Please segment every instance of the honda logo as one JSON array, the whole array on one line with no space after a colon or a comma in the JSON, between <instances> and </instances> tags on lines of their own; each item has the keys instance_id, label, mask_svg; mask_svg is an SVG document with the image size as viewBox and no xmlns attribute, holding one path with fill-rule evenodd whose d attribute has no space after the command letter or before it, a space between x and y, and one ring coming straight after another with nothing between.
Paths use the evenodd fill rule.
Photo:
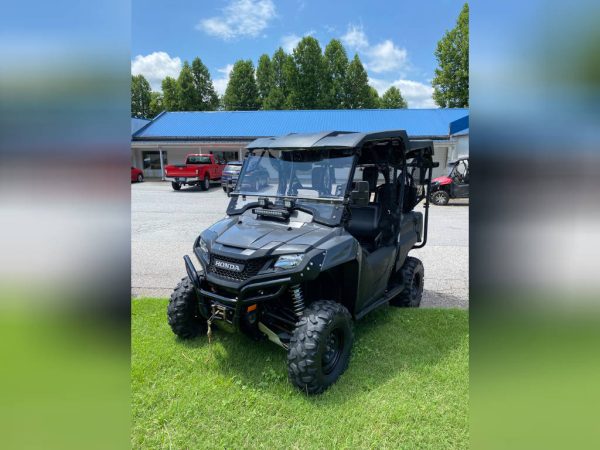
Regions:
<instances>
[{"instance_id":1,"label":"honda logo","mask_svg":"<svg viewBox=\"0 0 600 450\"><path fill-rule=\"evenodd\" d=\"M216 267L227 270L237 272L242 272L244 267L243 265L228 262L216 259L215 258L214 264Z\"/></svg>"}]
</instances>

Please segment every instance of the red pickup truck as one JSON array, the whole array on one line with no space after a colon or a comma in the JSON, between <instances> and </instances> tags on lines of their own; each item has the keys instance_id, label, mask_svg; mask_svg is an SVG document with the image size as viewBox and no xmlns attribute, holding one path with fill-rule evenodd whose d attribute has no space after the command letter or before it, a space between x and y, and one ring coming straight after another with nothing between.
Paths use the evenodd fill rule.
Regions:
<instances>
[{"instance_id":1,"label":"red pickup truck","mask_svg":"<svg viewBox=\"0 0 600 450\"><path fill-rule=\"evenodd\" d=\"M170 181L174 190L180 190L183 185L199 185L202 190L209 190L211 182L220 180L225 164L222 164L213 154L187 154L185 164L166 165L165 170L165 179Z\"/></svg>"}]
</instances>

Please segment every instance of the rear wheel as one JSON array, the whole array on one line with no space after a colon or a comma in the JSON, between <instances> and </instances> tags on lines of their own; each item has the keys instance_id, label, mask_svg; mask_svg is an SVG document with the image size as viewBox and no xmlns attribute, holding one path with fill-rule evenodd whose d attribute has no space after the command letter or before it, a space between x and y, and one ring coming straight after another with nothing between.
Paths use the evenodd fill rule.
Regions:
<instances>
[{"instance_id":1,"label":"rear wheel","mask_svg":"<svg viewBox=\"0 0 600 450\"><path fill-rule=\"evenodd\" d=\"M167 310L168 322L174 334L183 339L190 339L207 332L207 326L205 321L200 314L198 300L192 283L188 277L185 277L177 286L171 295Z\"/></svg>"},{"instance_id":2,"label":"rear wheel","mask_svg":"<svg viewBox=\"0 0 600 450\"><path fill-rule=\"evenodd\" d=\"M143 182L144 177L143 176L142 174L138 174L137 179L138 182Z\"/></svg>"},{"instance_id":3,"label":"rear wheel","mask_svg":"<svg viewBox=\"0 0 600 450\"><path fill-rule=\"evenodd\" d=\"M290 380L296 387L308 394L317 394L322 392L335 382L348 366L353 340L352 321L350 313L343 305L333 301L317 301L308 306L297 324L290 341L288 353L288 372Z\"/></svg>"},{"instance_id":4,"label":"rear wheel","mask_svg":"<svg viewBox=\"0 0 600 450\"><path fill-rule=\"evenodd\" d=\"M205 191L209 189L210 187L210 178L208 174L206 174L201 185L201 189Z\"/></svg>"},{"instance_id":5,"label":"rear wheel","mask_svg":"<svg viewBox=\"0 0 600 450\"><path fill-rule=\"evenodd\" d=\"M446 191L440 190L431 194L431 200L435 205L442 206L447 205L449 201L449 195Z\"/></svg>"},{"instance_id":6,"label":"rear wheel","mask_svg":"<svg viewBox=\"0 0 600 450\"><path fill-rule=\"evenodd\" d=\"M389 303L394 306L405 307L419 307L422 297L424 282L424 268L422 263L419 259L412 257L407 257L406 260L399 273L400 280L404 286L403 291Z\"/></svg>"},{"instance_id":7,"label":"rear wheel","mask_svg":"<svg viewBox=\"0 0 600 450\"><path fill-rule=\"evenodd\" d=\"M171 184L173 189L177 191L181 189L181 184L177 182L172 182Z\"/></svg>"}]
</instances>

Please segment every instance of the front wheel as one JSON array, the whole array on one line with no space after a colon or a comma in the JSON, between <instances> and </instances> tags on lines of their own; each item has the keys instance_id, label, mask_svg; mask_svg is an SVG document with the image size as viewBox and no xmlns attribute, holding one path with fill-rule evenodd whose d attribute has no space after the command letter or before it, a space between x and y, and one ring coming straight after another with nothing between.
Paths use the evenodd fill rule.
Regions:
<instances>
[{"instance_id":1,"label":"front wheel","mask_svg":"<svg viewBox=\"0 0 600 450\"><path fill-rule=\"evenodd\" d=\"M177 286L171 295L167 310L168 322L174 334L183 339L190 339L195 337L202 333L206 333L207 329L207 324L200 314L198 300L192 283L188 277L185 277Z\"/></svg>"},{"instance_id":2,"label":"front wheel","mask_svg":"<svg viewBox=\"0 0 600 450\"><path fill-rule=\"evenodd\" d=\"M210 179L209 175L205 175L201 185L201 190L205 191L209 189L210 187Z\"/></svg>"},{"instance_id":3,"label":"front wheel","mask_svg":"<svg viewBox=\"0 0 600 450\"><path fill-rule=\"evenodd\" d=\"M296 387L308 394L318 394L322 392L335 382L348 366L353 340L352 320L349 311L342 305L333 301L316 301L306 308L291 337L288 352L288 372L290 380Z\"/></svg>"},{"instance_id":4,"label":"front wheel","mask_svg":"<svg viewBox=\"0 0 600 450\"><path fill-rule=\"evenodd\" d=\"M435 205L442 206L447 205L449 201L449 195L446 191L440 190L438 190L431 194L431 200Z\"/></svg>"},{"instance_id":5,"label":"front wheel","mask_svg":"<svg viewBox=\"0 0 600 450\"><path fill-rule=\"evenodd\" d=\"M422 263L419 259L412 257L407 257L399 273L404 288L400 294L389 302L392 306L407 307L419 307L421 302L424 283L424 268Z\"/></svg>"},{"instance_id":6,"label":"front wheel","mask_svg":"<svg viewBox=\"0 0 600 450\"><path fill-rule=\"evenodd\" d=\"M143 182L144 178L142 174L138 174L137 178L137 182Z\"/></svg>"},{"instance_id":7,"label":"front wheel","mask_svg":"<svg viewBox=\"0 0 600 450\"><path fill-rule=\"evenodd\" d=\"M176 191L179 191L181 188L181 184L177 182L172 182L171 184L173 189Z\"/></svg>"}]
</instances>

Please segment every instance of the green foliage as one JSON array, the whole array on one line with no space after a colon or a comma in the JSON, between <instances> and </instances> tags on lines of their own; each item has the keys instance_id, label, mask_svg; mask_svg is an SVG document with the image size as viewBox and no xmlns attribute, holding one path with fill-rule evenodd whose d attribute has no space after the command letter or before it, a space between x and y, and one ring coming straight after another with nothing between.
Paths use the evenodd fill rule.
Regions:
<instances>
[{"instance_id":1,"label":"green foliage","mask_svg":"<svg viewBox=\"0 0 600 450\"><path fill-rule=\"evenodd\" d=\"M191 67L194 88L195 92L193 98L195 102L194 104L190 105L194 110L204 111L213 110L218 106L218 97L214 88L210 74L207 68L197 56L193 61Z\"/></svg>"},{"instance_id":2,"label":"green foliage","mask_svg":"<svg viewBox=\"0 0 600 450\"><path fill-rule=\"evenodd\" d=\"M345 101L344 86L349 64L348 58L345 50L341 42L336 39L332 39L326 47L324 53L325 75L325 102L324 106L328 108L337 109L344 108Z\"/></svg>"},{"instance_id":3,"label":"green foliage","mask_svg":"<svg viewBox=\"0 0 600 450\"><path fill-rule=\"evenodd\" d=\"M324 85L325 67L321 48L317 40L310 36L304 36L293 51L293 55L295 66L295 72L290 72L293 88L289 106L293 109L316 109L324 107L326 101L324 89Z\"/></svg>"},{"instance_id":4,"label":"green foliage","mask_svg":"<svg viewBox=\"0 0 600 450\"><path fill-rule=\"evenodd\" d=\"M131 83L131 113L132 117L141 117L146 118L150 117L151 88L149 83L141 73L140 75L132 76Z\"/></svg>"},{"instance_id":5,"label":"green foliage","mask_svg":"<svg viewBox=\"0 0 600 450\"><path fill-rule=\"evenodd\" d=\"M179 111L179 104L177 90L177 80L169 76L162 80L163 102L163 106L166 111Z\"/></svg>"},{"instance_id":6,"label":"green foliage","mask_svg":"<svg viewBox=\"0 0 600 450\"><path fill-rule=\"evenodd\" d=\"M267 54L262 54L259 60L256 72L256 79L259 99L261 104L261 108L265 109L266 100L270 93L272 88L272 80L273 76L271 68L271 60Z\"/></svg>"},{"instance_id":7,"label":"green foliage","mask_svg":"<svg viewBox=\"0 0 600 450\"><path fill-rule=\"evenodd\" d=\"M254 110L258 109L259 105L258 89L256 83L253 64L251 60L240 60L235 63L231 72L230 77L223 100L225 110Z\"/></svg>"},{"instance_id":8,"label":"green foliage","mask_svg":"<svg viewBox=\"0 0 600 450\"><path fill-rule=\"evenodd\" d=\"M263 109L276 110L286 109L287 101L290 91L290 82L288 76L290 71L289 67L293 65L293 60L291 56L286 54L281 47L274 53L270 63L270 89L264 100Z\"/></svg>"},{"instance_id":9,"label":"green foliage","mask_svg":"<svg viewBox=\"0 0 600 450\"><path fill-rule=\"evenodd\" d=\"M433 97L435 102L441 107L468 107L469 103L469 5L465 3L457 21L456 27L446 33L438 43L435 53L439 66L435 71L435 76L432 82L434 90Z\"/></svg>"},{"instance_id":10,"label":"green foliage","mask_svg":"<svg viewBox=\"0 0 600 450\"><path fill-rule=\"evenodd\" d=\"M368 84L368 75L356 53L349 65L346 78L344 85L345 85L345 107L349 109L356 109L369 108L373 107L374 97L371 88Z\"/></svg>"},{"instance_id":11,"label":"green foliage","mask_svg":"<svg viewBox=\"0 0 600 450\"><path fill-rule=\"evenodd\" d=\"M400 90L396 86L392 86L382 95L380 102L380 108L385 109L390 109L407 108L407 104L401 94Z\"/></svg>"},{"instance_id":12,"label":"green foliage","mask_svg":"<svg viewBox=\"0 0 600 450\"><path fill-rule=\"evenodd\" d=\"M177 81L176 93L178 101L178 110L183 111L193 111L200 102L199 96L194 83L194 79L191 68L188 62L185 60Z\"/></svg>"},{"instance_id":13,"label":"green foliage","mask_svg":"<svg viewBox=\"0 0 600 450\"><path fill-rule=\"evenodd\" d=\"M151 92L150 109L148 118L153 118L165 110L163 103L163 94L159 92Z\"/></svg>"},{"instance_id":14,"label":"green foliage","mask_svg":"<svg viewBox=\"0 0 600 450\"><path fill-rule=\"evenodd\" d=\"M376 109L380 108L380 101L379 95L377 91L374 87L368 85L369 89L369 95L367 103L365 104L365 108L372 109Z\"/></svg>"},{"instance_id":15,"label":"green foliage","mask_svg":"<svg viewBox=\"0 0 600 450\"><path fill-rule=\"evenodd\" d=\"M254 341L238 334L229 334L216 329L210 345L204 335L190 341L176 340L166 322L166 300L136 299L132 301L131 360L131 448L300 448L304 449L363 448L466 448L469 444L469 340L468 311L452 309L406 308L383 308L355 323L355 340L349 368L335 384L322 395L309 397L293 387L287 379L286 354L282 349L267 341Z\"/></svg>"}]
</instances>

